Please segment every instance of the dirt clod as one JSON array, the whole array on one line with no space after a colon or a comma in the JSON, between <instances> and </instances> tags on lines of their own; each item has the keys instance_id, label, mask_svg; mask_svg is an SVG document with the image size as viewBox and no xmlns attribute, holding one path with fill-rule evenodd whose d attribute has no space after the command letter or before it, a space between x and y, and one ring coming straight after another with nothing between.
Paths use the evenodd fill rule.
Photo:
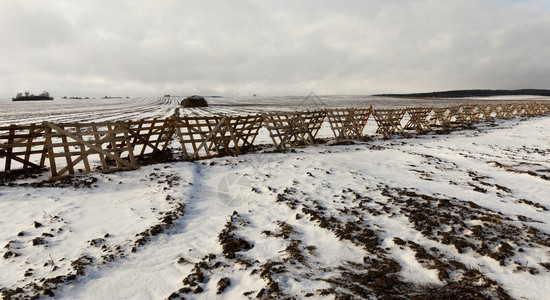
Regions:
<instances>
[{"instance_id":1,"label":"dirt clod","mask_svg":"<svg viewBox=\"0 0 550 300\"><path fill-rule=\"evenodd\" d=\"M219 280L217 284L217 294L222 294L225 290L225 289L231 285L231 281L229 278L225 277Z\"/></svg>"}]
</instances>

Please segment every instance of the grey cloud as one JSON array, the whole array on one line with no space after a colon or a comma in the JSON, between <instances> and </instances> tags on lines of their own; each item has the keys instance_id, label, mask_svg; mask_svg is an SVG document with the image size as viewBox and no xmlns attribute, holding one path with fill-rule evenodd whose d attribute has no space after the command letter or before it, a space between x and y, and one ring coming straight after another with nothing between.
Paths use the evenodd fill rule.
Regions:
<instances>
[{"instance_id":1,"label":"grey cloud","mask_svg":"<svg viewBox=\"0 0 550 300\"><path fill-rule=\"evenodd\" d=\"M0 52L7 62L0 65L0 94L7 97L22 89L49 89L55 94L78 94L101 95L111 93L134 95L153 95L165 93L272 94L307 94L311 91L334 94L366 94L382 92L427 91L458 88L496 88L547 87L550 77L548 62L550 18L548 1L508 1L486 0L445 1L425 0L375 1L179 1L172 0L142 1L25 1L7 0L0 3L0 10L12 12L0 21L0 37L7 42ZM21 18L31 18L31 22L21 22Z\"/></svg>"}]
</instances>

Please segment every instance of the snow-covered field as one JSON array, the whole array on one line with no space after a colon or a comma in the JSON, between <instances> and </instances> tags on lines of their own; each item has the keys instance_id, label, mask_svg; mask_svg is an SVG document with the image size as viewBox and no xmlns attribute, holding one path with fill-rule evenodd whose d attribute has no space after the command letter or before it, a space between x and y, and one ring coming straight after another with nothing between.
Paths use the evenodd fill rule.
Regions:
<instances>
[{"instance_id":1,"label":"snow-covered field","mask_svg":"<svg viewBox=\"0 0 550 300\"><path fill-rule=\"evenodd\" d=\"M181 96L171 97L150 97L79 99L57 99L50 101L13 102L7 98L0 98L0 125L39 123L45 121L58 123L69 122L97 122L161 118L170 117L185 97ZM294 110L317 109L327 107L367 107L372 106L377 109L398 107L431 106L438 107L456 105L461 105L465 103L476 104L519 101L532 102L538 101L549 102L550 98L537 96L477 98L440 100L420 99L403 99L366 96L329 96L312 94L307 96L263 97L259 96L255 97L206 97L210 107L180 110L181 115L213 115L228 114L235 115L252 114L263 112Z\"/></svg>"},{"instance_id":2,"label":"snow-covered field","mask_svg":"<svg viewBox=\"0 0 550 300\"><path fill-rule=\"evenodd\" d=\"M122 120L135 119L150 119L156 117L162 118L171 116L176 108L179 104L176 99L164 98L155 98L140 97L134 98L94 99L56 99L52 101L30 101L12 102L11 99L0 99L0 104L2 108L0 111L0 125L40 123L46 121L59 123L68 122L98 122Z\"/></svg>"},{"instance_id":3,"label":"snow-covered field","mask_svg":"<svg viewBox=\"0 0 550 300\"><path fill-rule=\"evenodd\" d=\"M63 299L137 299L194 298L206 299L287 298L383 297L484 298L546 299L550 291L550 163L550 117L535 117L527 119L503 120L448 134L363 142L337 146L328 144L280 152L255 153L196 162L179 162L142 166L137 171L87 175L52 183L27 178L0 186L0 287L3 298L38 295ZM40 114L14 106L0 112L0 124L39 122L50 114L60 121L76 121L69 116L82 116L87 121L170 116L178 103L140 98L62 108L52 106L57 100L43 106ZM237 100L213 98L211 112L257 110L254 106L239 107ZM273 107L283 100L274 98ZM288 98L285 103L300 101Z\"/></svg>"}]
</instances>

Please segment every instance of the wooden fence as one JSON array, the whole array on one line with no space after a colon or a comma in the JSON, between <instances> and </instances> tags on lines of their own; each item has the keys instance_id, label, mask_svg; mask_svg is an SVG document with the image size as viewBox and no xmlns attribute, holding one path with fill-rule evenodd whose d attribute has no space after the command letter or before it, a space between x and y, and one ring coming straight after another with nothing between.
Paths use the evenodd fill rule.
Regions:
<instances>
[{"instance_id":1,"label":"wooden fence","mask_svg":"<svg viewBox=\"0 0 550 300\"><path fill-rule=\"evenodd\" d=\"M336 140L342 141L343 140L359 140L363 139L363 131L370 116L372 111L370 108L365 108L353 109L350 108L346 109L326 109L326 115Z\"/></svg>"},{"instance_id":2,"label":"wooden fence","mask_svg":"<svg viewBox=\"0 0 550 300\"><path fill-rule=\"evenodd\" d=\"M364 140L363 131L371 115L377 126L377 131L384 139L413 132L420 134L441 129L446 130L478 122L525 116L541 115L550 113L550 103L509 103L508 104L464 105L440 108L422 107L391 109L354 108L279 113L267 113L262 115L173 117L162 119L98 123L71 123L59 124L46 122L39 124L0 126L0 175L13 172L50 169L52 178L68 175L81 174L97 171L108 172L124 169L137 169L141 158L167 151L180 155L186 160L195 160L246 153L252 148L259 131L263 127L267 129L275 147L280 149L315 144L317 134L326 118L336 140ZM174 139L180 142L181 149L168 146Z\"/></svg>"},{"instance_id":3,"label":"wooden fence","mask_svg":"<svg viewBox=\"0 0 550 300\"><path fill-rule=\"evenodd\" d=\"M143 157L150 154L154 154L165 151L172 138L174 132L171 119L163 119L159 120L156 118L151 120L129 121L124 124L127 129L130 136L130 143L134 149L134 156L138 158Z\"/></svg>"},{"instance_id":4,"label":"wooden fence","mask_svg":"<svg viewBox=\"0 0 550 300\"><path fill-rule=\"evenodd\" d=\"M263 114L263 118L265 126L269 132L275 146L279 149L283 148L310 145L315 144L315 137L320 129L326 115L326 111L321 110L319 111L291 112L287 113L277 113Z\"/></svg>"},{"instance_id":5,"label":"wooden fence","mask_svg":"<svg viewBox=\"0 0 550 300\"><path fill-rule=\"evenodd\" d=\"M248 151L252 146L260 128L261 128L263 120L260 115L250 115L246 116L221 116L179 117L172 118L174 129L182 147L182 154L186 160L195 160L237 154L242 154Z\"/></svg>"},{"instance_id":6,"label":"wooden fence","mask_svg":"<svg viewBox=\"0 0 550 300\"><path fill-rule=\"evenodd\" d=\"M13 125L2 127L0 127L0 158L4 158L3 172L8 172L14 170L20 170L25 171L29 169L41 170L44 167L46 150L43 136L45 128L40 125L34 124L28 125ZM36 156L37 155L40 157L37 163L30 160L31 156Z\"/></svg>"},{"instance_id":7,"label":"wooden fence","mask_svg":"<svg viewBox=\"0 0 550 300\"><path fill-rule=\"evenodd\" d=\"M414 108L408 108L407 111L410 117L406 125L402 128L405 130L415 130L418 134L426 132L433 130L432 129L428 118L433 111L433 108L419 107Z\"/></svg>"},{"instance_id":8,"label":"wooden fence","mask_svg":"<svg viewBox=\"0 0 550 300\"><path fill-rule=\"evenodd\" d=\"M378 126L376 133L382 134L384 138L388 139L395 135L403 134L404 130L401 124L401 122L408 109L404 108L402 109L372 109L372 114Z\"/></svg>"},{"instance_id":9,"label":"wooden fence","mask_svg":"<svg viewBox=\"0 0 550 300\"><path fill-rule=\"evenodd\" d=\"M128 128L123 123L53 124L45 121L43 125L47 127L45 135L45 148L48 150L46 155L49 161L52 177L56 178L67 174L72 175L79 173L88 173L93 171L90 161L94 159L98 159L100 164L99 170L106 172L110 172L122 169L136 169L137 167L134 156ZM77 165L82 162L84 169L75 170Z\"/></svg>"}]
</instances>

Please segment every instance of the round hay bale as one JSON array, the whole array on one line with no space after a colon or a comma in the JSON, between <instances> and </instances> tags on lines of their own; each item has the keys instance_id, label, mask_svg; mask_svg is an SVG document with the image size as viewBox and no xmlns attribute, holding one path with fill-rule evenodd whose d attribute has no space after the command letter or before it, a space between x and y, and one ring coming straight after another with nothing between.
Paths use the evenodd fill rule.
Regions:
<instances>
[{"instance_id":1,"label":"round hay bale","mask_svg":"<svg viewBox=\"0 0 550 300\"><path fill-rule=\"evenodd\" d=\"M208 104L205 98L201 96L195 95L193 95L181 101L181 106L184 107L208 107Z\"/></svg>"}]
</instances>

